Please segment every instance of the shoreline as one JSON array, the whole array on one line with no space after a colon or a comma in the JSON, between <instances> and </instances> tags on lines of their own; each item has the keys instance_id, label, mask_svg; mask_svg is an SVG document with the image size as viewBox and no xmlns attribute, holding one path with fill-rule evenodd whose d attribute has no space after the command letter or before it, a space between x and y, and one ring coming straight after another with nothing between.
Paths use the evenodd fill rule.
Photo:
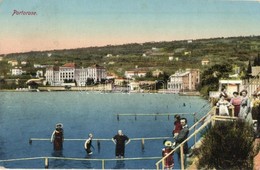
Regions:
<instances>
[{"instance_id":1,"label":"shoreline","mask_svg":"<svg viewBox=\"0 0 260 170\"><path fill-rule=\"evenodd\" d=\"M178 93L164 90L165 91L159 91L161 90L155 91L156 90L151 91L147 90L141 91L123 91L105 90L101 90L97 88L89 89L74 88L72 89L56 88L51 88L47 87L49 88L37 89L0 89L0 92L92 92L109 93L130 93L135 94L133 93L138 93L143 94L141 93L159 94L171 94L183 96L201 96L200 92L199 91L185 92Z\"/></svg>"}]
</instances>

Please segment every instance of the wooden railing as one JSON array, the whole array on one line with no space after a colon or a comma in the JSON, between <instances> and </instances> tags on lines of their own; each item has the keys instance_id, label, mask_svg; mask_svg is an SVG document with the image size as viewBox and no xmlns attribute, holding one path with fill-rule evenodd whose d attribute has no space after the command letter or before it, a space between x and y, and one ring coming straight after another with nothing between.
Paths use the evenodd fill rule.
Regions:
<instances>
[{"instance_id":1,"label":"wooden railing","mask_svg":"<svg viewBox=\"0 0 260 170\"><path fill-rule=\"evenodd\" d=\"M145 160L156 160L160 159L156 164L157 169L159 169L159 165L162 161L162 166L164 170L164 162L163 160L168 156L166 155L167 156L163 158L159 157L141 157L133 158L113 159L89 159L83 158L53 157L38 157L24 158L12 159L0 160L0 162L24 161L33 160L37 160L42 159L44 162L44 167L49 169L50 163L49 159L50 160L54 159L57 160L61 160L82 161L99 161L101 164L102 169L105 169L105 163L109 161L124 161ZM183 158L183 146L184 142L189 140L193 137L195 137L194 142L195 145L197 141L197 136L198 132L199 132L211 122L212 116L214 116L216 110L215 106L204 116L188 129L191 131L194 130L194 133L190 136L181 144L174 149L174 151L178 149L179 148L181 148L182 167L184 167ZM172 137L152 137L148 138L131 138L132 141L141 141L141 148L144 149L145 141L150 140L172 139ZM50 138L31 138L30 137L29 142L31 145L33 141L50 141ZM99 147L101 141L111 141L111 139L94 139L92 140L97 142L97 146ZM72 139L67 138L63 140L67 141L84 141L87 139ZM193 113L194 119L194 121L196 117L196 113ZM201 127L197 129L197 128L202 122L203 124ZM170 114L166 114L162 116L166 116ZM152 116L156 116L157 114L155 115L150 115ZM131 116L133 115L128 115Z\"/></svg>"},{"instance_id":2,"label":"wooden railing","mask_svg":"<svg viewBox=\"0 0 260 170\"><path fill-rule=\"evenodd\" d=\"M159 170L160 168L160 164L162 165L161 168L162 169L166 168L165 167L164 163L166 158L179 149L180 149L180 155L181 165L181 169L183 170L185 169L184 160L185 157L184 156L183 148L184 144L190 140L195 136L194 145L195 146L197 142L196 139L197 134L203 130L210 124L213 126L215 123L215 121L224 121L237 120L237 117L234 117L234 109L235 108L231 107L232 112L231 116L222 116L216 115L216 111L217 107L215 106L204 116L196 123L191 127L189 128L190 132L192 129L196 129L194 131L189 137L176 147L169 153L158 161L156 164L156 169ZM200 123L204 123L197 129L196 128L199 124Z\"/></svg>"},{"instance_id":3,"label":"wooden railing","mask_svg":"<svg viewBox=\"0 0 260 170\"><path fill-rule=\"evenodd\" d=\"M44 164L44 168L49 168L50 164L50 161L48 160L61 160L78 161L96 161L101 163L102 170L103 169L105 169L105 166L106 162L113 161L127 161L144 160L157 160L161 157L143 157L131 158L113 159L94 159L78 158L60 157L32 157L30 158L22 158L14 159L0 160L0 164L2 162L10 162L34 160L43 160Z\"/></svg>"}]
</instances>

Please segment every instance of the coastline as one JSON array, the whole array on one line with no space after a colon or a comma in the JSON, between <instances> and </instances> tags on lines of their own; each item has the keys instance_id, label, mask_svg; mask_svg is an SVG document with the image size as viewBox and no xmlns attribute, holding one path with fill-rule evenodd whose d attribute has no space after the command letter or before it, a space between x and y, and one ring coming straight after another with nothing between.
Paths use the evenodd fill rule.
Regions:
<instances>
[{"instance_id":1,"label":"coastline","mask_svg":"<svg viewBox=\"0 0 260 170\"><path fill-rule=\"evenodd\" d=\"M64 88L66 87L40 87L37 89L26 89L28 88L22 89L0 89L0 92L76 92L83 91L92 92L111 93L146 93L165 94L177 94L181 96L201 96L200 92L199 91L185 92L178 93L170 91L164 90L163 91L159 90L158 91L152 90L134 91L127 91L113 90L111 89L107 90L101 89L98 87L87 87L89 88L83 87L72 87L69 89Z\"/></svg>"}]
</instances>

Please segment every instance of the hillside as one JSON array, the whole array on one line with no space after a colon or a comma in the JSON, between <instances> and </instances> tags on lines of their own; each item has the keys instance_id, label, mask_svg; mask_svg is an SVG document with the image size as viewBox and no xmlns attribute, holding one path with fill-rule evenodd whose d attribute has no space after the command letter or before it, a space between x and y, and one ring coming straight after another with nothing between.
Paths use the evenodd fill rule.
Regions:
<instances>
[{"instance_id":1,"label":"hillside","mask_svg":"<svg viewBox=\"0 0 260 170\"><path fill-rule=\"evenodd\" d=\"M15 59L19 61L27 61L30 63L53 65L61 65L67 62L75 62L80 67L86 67L95 64L99 64L107 68L109 72L113 72L122 76L125 70L135 68L137 65L140 69L144 67L153 70L157 68L162 70L169 75L181 68L202 68L201 64L201 60L205 58L210 60L211 65L225 62L245 68L249 59L253 60L253 57L257 56L260 50L260 36L250 36L248 37L239 37L219 38L205 39L164 42L149 42L141 44L137 44L137 43L111 46L82 48L76 49L70 49L47 51L38 51L33 52L9 54L4 57L5 60ZM173 57L173 61L169 61L169 57Z\"/></svg>"}]
</instances>

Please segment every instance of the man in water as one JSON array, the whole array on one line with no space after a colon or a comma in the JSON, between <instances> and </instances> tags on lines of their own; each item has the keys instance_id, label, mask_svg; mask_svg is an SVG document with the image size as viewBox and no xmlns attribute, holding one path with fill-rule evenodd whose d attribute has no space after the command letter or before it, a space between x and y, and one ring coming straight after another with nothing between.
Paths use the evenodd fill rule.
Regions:
<instances>
[{"instance_id":1,"label":"man in water","mask_svg":"<svg viewBox=\"0 0 260 170\"><path fill-rule=\"evenodd\" d=\"M56 127L52 134L51 139L52 144L53 142L53 146L55 151L59 151L63 149L64 134L63 129L63 125L61 123L57 123L59 124L56 124Z\"/></svg>"},{"instance_id":2,"label":"man in water","mask_svg":"<svg viewBox=\"0 0 260 170\"><path fill-rule=\"evenodd\" d=\"M92 154L91 147L94 147L92 145L93 133L92 135L90 132L89 137L85 142L84 147L88 155L91 155Z\"/></svg>"},{"instance_id":3,"label":"man in water","mask_svg":"<svg viewBox=\"0 0 260 170\"><path fill-rule=\"evenodd\" d=\"M127 136L123 134L122 130L118 130L118 134L113 137L112 140L114 143L115 145L116 143L116 148L115 152L116 158L124 158L125 150L125 145L127 145L130 141L130 140Z\"/></svg>"}]
</instances>

